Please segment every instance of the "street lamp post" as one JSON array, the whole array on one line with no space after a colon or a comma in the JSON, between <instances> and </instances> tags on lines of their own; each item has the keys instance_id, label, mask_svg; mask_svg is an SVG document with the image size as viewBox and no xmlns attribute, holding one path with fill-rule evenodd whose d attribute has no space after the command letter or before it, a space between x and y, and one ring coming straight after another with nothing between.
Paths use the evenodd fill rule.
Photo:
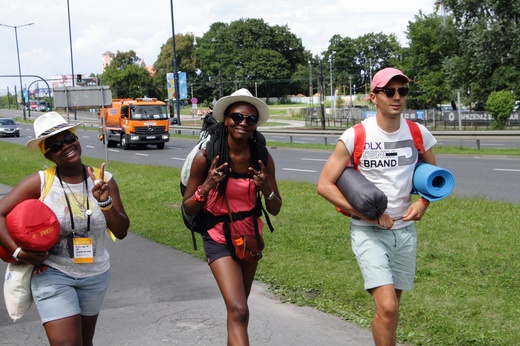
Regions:
<instances>
[{"instance_id":1,"label":"street lamp post","mask_svg":"<svg viewBox=\"0 0 520 346\"><path fill-rule=\"evenodd\" d=\"M351 118L352 116L352 109L353 105L352 96L352 77L353 76L349 75L349 87L350 103L350 110L349 114Z\"/></svg>"},{"instance_id":2,"label":"street lamp post","mask_svg":"<svg viewBox=\"0 0 520 346\"><path fill-rule=\"evenodd\" d=\"M171 15L172 35L173 57L174 80L175 90L175 102L177 118L177 124L181 126L180 111L180 107L179 98L180 96L179 83L177 67L176 50L176 44L174 24L174 17L173 0L170 0L171 8Z\"/></svg>"},{"instance_id":3,"label":"street lamp post","mask_svg":"<svg viewBox=\"0 0 520 346\"><path fill-rule=\"evenodd\" d=\"M311 61L310 59L308 63L309 65L309 97L312 98L313 96L312 78L312 66Z\"/></svg>"},{"instance_id":4,"label":"street lamp post","mask_svg":"<svg viewBox=\"0 0 520 346\"><path fill-rule=\"evenodd\" d=\"M335 105L335 99L333 91L333 83L332 68L333 54L336 52L332 52L329 58L330 68L330 84L331 102L331 106L333 118L337 117L336 116Z\"/></svg>"},{"instance_id":5,"label":"street lamp post","mask_svg":"<svg viewBox=\"0 0 520 346\"><path fill-rule=\"evenodd\" d=\"M308 115L311 119L314 111L313 102L313 96L312 69L312 61L310 60L308 61L309 69L309 100Z\"/></svg>"},{"instance_id":6,"label":"street lamp post","mask_svg":"<svg viewBox=\"0 0 520 346\"><path fill-rule=\"evenodd\" d=\"M23 86L20 61L19 48L17 32L17 28L33 25L35 23L28 23L23 25L15 26L6 25L4 24L0 24L0 26L11 27L9 28L14 28L15 33L16 47L17 51L18 67L19 74L20 90L22 102L22 106L24 121L26 120L25 99L24 100L23 90Z\"/></svg>"},{"instance_id":7,"label":"street lamp post","mask_svg":"<svg viewBox=\"0 0 520 346\"><path fill-rule=\"evenodd\" d=\"M70 11L69 0L67 0L68 21L68 23L69 41L70 49L71 69L72 77L72 87L76 86L75 85L74 67L73 60L73 56L72 39L71 28Z\"/></svg>"},{"instance_id":8,"label":"street lamp post","mask_svg":"<svg viewBox=\"0 0 520 346\"><path fill-rule=\"evenodd\" d=\"M72 79L72 87L75 87L75 77L73 59L72 37L71 29L70 8L69 4L69 0L67 0L68 21L69 40L70 50L71 67ZM77 120L77 111L78 110L74 109L74 120ZM67 108L67 117L69 113L68 107Z\"/></svg>"}]
</instances>

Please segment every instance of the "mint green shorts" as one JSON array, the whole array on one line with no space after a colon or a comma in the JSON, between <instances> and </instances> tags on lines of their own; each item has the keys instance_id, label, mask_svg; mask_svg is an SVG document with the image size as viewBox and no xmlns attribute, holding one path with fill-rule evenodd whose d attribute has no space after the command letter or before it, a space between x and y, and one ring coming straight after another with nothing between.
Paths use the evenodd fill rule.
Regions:
<instances>
[{"instance_id":1,"label":"mint green shorts","mask_svg":"<svg viewBox=\"0 0 520 346\"><path fill-rule=\"evenodd\" d=\"M367 290L386 285L393 285L395 289L402 290L411 290L413 286L416 268L417 233L413 223L403 228L391 230L382 229L376 226L361 226L351 224L351 245L364 279L364 288Z\"/></svg>"}]
</instances>

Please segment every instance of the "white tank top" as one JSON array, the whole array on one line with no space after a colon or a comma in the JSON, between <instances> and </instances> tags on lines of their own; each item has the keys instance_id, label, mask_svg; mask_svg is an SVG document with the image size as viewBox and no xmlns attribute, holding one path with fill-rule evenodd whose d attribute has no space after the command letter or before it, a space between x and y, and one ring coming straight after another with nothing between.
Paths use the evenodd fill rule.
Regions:
<instances>
[{"instance_id":1,"label":"white tank top","mask_svg":"<svg viewBox=\"0 0 520 346\"><path fill-rule=\"evenodd\" d=\"M105 272L110 268L108 252L104 245L107 228L106 220L96 200L92 195L93 181L88 177L86 190L84 182L77 184L67 184L63 181L63 188L57 176L55 176L51 187L43 202L53 210L60 224L60 235L58 241L49 251L49 258L43 263L61 271L74 278L82 278L97 275ZM94 263L76 264L70 254L72 250L72 237L92 237L94 256ZM86 205L86 198L88 194L89 210L91 210L89 231L87 233L88 223L88 218L81 205ZM43 171L39 171L42 194L45 183L45 175ZM109 181L113 176L105 170L105 180ZM73 216L74 228L72 230L71 218L71 211ZM66 200L65 193L69 201L70 211Z\"/></svg>"}]
</instances>

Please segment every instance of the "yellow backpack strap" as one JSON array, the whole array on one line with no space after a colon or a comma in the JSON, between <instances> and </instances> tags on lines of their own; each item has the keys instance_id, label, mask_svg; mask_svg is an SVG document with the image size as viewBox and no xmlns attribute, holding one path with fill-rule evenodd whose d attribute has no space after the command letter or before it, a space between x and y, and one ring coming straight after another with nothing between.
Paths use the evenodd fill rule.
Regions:
<instances>
[{"instance_id":1,"label":"yellow backpack strap","mask_svg":"<svg viewBox=\"0 0 520 346\"><path fill-rule=\"evenodd\" d=\"M50 190L51 187L55 176L56 174L56 166L55 166L47 168L44 172L44 178L45 176L44 187L43 192L40 197L40 201L43 201L46 196Z\"/></svg>"}]
</instances>

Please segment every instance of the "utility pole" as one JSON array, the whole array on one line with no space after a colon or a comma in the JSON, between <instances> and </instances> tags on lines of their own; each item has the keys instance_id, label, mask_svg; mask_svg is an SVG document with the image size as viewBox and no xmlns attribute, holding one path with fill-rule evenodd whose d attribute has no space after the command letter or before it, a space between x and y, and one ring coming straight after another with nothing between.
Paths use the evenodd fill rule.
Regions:
<instances>
[{"instance_id":1,"label":"utility pole","mask_svg":"<svg viewBox=\"0 0 520 346\"><path fill-rule=\"evenodd\" d=\"M336 118L336 98L334 95L334 93L333 88L334 88L332 80L332 55L337 52L332 52L329 57L330 71L330 109L332 114L331 114L334 119Z\"/></svg>"},{"instance_id":2,"label":"utility pole","mask_svg":"<svg viewBox=\"0 0 520 346\"><path fill-rule=\"evenodd\" d=\"M172 35L173 61L175 93L175 106L177 118L177 124L181 126L180 109L180 97L179 80L177 68L176 49L176 42L174 24L174 15L173 0L170 1L171 7L171 17Z\"/></svg>"},{"instance_id":3,"label":"utility pole","mask_svg":"<svg viewBox=\"0 0 520 346\"><path fill-rule=\"evenodd\" d=\"M369 79L370 87L370 92L372 89L372 66L371 59L369 59L369 71L370 81Z\"/></svg>"},{"instance_id":4,"label":"utility pole","mask_svg":"<svg viewBox=\"0 0 520 346\"><path fill-rule=\"evenodd\" d=\"M325 131L325 107L324 102L325 104L325 100L324 89L325 91L324 84L323 64L323 60L324 59L320 60L320 74L319 79L320 81L319 85L320 91L319 90L320 96L321 117L321 129Z\"/></svg>"},{"instance_id":5,"label":"utility pole","mask_svg":"<svg viewBox=\"0 0 520 346\"><path fill-rule=\"evenodd\" d=\"M312 75L312 61L310 60L308 61L309 69L309 102L308 115L311 119L314 112L313 101L313 94Z\"/></svg>"},{"instance_id":6,"label":"utility pole","mask_svg":"<svg viewBox=\"0 0 520 346\"><path fill-rule=\"evenodd\" d=\"M352 118L352 110L353 106L352 95L352 77L353 76L349 75L349 87L350 103L350 118Z\"/></svg>"},{"instance_id":7,"label":"utility pole","mask_svg":"<svg viewBox=\"0 0 520 346\"><path fill-rule=\"evenodd\" d=\"M21 104L22 106L24 122L26 119L25 98L23 94L23 86L20 59L19 48L17 30L17 28L33 25L35 23L28 23L21 25L17 26L13 26L2 24L0 24L0 26L3 26L13 28L15 33L16 46L17 52L18 64L19 76L21 100L22 100ZM15 89L15 95L16 93L16 87Z\"/></svg>"},{"instance_id":8,"label":"utility pole","mask_svg":"<svg viewBox=\"0 0 520 346\"><path fill-rule=\"evenodd\" d=\"M311 61L310 59L308 63L309 65L309 97L312 98L313 94L312 77L312 66Z\"/></svg>"}]
</instances>

